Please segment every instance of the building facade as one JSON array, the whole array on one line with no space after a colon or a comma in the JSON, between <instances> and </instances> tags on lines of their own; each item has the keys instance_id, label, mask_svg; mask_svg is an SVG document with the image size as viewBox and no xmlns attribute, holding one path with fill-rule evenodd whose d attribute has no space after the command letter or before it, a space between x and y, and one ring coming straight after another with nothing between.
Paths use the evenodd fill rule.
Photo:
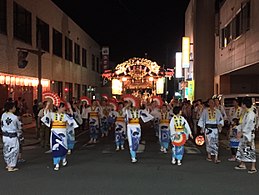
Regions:
<instances>
[{"instance_id":1,"label":"building facade","mask_svg":"<svg viewBox=\"0 0 259 195\"><path fill-rule=\"evenodd\" d=\"M0 0L0 89L1 93L0 104L1 108L8 97L15 99L21 97L26 99L28 105L32 105L33 99L37 98L38 72L38 56L29 52L27 57L28 63L25 68L18 68L18 48L23 48L36 50L40 47L44 53L41 58L42 66L42 81L43 91L51 91L58 94L62 98L68 102L72 97L79 98L82 96L91 96L98 92L100 85L100 45L94 40L71 19L50 0L33 1L29 0Z\"/></svg>"},{"instance_id":2,"label":"building facade","mask_svg":"<svg viewBox=\"0 0 259 195\"><path fill-rule=\"evenodd\" d=\"M228 0L220 7L218 17L219 25L217 36L215 36L215 87L214 85L215 93L216 94L245 93L259 93L259 24L259 13L258 15L259 4L259 0Z\"/></svg>"},{"instance_id":3,"label":"building facade","mask_svg":"<svg viewBox=\"0 0 259 195\"><path fill-rule=\"evenodd\" d=\"M185 36L190 37L192 45L190 45L191 50L191 54L190 58L192 63L189 69L185 69L185 80L190 79L188 75L192 75L195 82L195 99L199 98L203 99L211 97L216 94L254 93L259 93L259 24L259 15L257 11L259 8L259 1L255 0L218 0L214 1L198 0L191 0L185 14Z\"/></svg>"},{"instance_id":4,"label":"building facade","mask_svg":"<svg viewBox=\"0 0 259 195\"><path fill-rule=\"evenodd\" d=\"M190 38L190 68L184 68L184 80L188 82L188 81L192 81L194 84L194 99L201 99L205 100L213 95L214 78L214 66L215 58L214 60L215 52L214 40L215 14L215 0L190 0L190 2L185 13L185 36ZM183 87L184 88L188 88L188 85Z\"/></svg>"}]
</instances>

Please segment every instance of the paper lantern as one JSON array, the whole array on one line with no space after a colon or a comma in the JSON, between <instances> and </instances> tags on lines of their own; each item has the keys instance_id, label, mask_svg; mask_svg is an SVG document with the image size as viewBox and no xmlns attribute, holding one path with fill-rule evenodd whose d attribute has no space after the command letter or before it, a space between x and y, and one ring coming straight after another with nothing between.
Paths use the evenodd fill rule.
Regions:
<instances>
[{"instance_id":1,"label":"paper lantern","mask_svg":"<svg viewBox=\"0 0 259 195\"><path fill-rule=\"evenodd\" d=\"M16 85L20 85L20 78L16 77L15 82Z\"/></svg>"},{"instance_id":2,"label":"paper lantern","mask_svg":"<svg viewBox=\"0 0 259 195\"><path fill-rule=\"evenodd\" d=\"M163 94L164 92L164 78L159 78L158 80L157 78L156 87L156 94Z\"/></svg>"},{"instance_id":3,"label":"paper lantern","mask_svg":"<svg viewBox=\"0 0 259 195\"><path fill-rule=\"evenodd\" d=\"M16 80L15 77L11 77L10 83L12 84L10 85L15 85L16 84Z\"/></svg>"},{"instance_id":4,"label":"paper lantern","mask_svg":"<svg viewBox=\"0 0 259 195\"><path fill-rule=\"evenodd\" d=\"M0 79L0 84L4 84L5 82L5 76L2 76L1 74Z\"/></svg>"},{"instance_id":5,"label":"paper lantern","mask_svg":"<svg viewBox=\"0 0 259 195\"><path fill-rule=\"evenodd\" d=\"M204 136L200 135L196 137L195 140L196 145L201 146L205 143L205 141Z\"/></svg>"},{"instance_id":6,"label":"paper lantern","mask_svg":"<svg viewBox=\"0 0 259 195\"><path fill-rule=\"evenodd\" d=\"M11 77L10 76L6 76L5 81L6 84L9 85L11 81Z\"/></svg>"},{"instance_id":7,"label":"paper lantern","mask_svg":"<svg viewBox=\"0 0 259 195\"><path fill-rule=\"evenodd\" d=\"M121 95L122 93L122 82L118 79L113 79L112 82L112 94L117 95Z\"/></svg>"}]
</instances>

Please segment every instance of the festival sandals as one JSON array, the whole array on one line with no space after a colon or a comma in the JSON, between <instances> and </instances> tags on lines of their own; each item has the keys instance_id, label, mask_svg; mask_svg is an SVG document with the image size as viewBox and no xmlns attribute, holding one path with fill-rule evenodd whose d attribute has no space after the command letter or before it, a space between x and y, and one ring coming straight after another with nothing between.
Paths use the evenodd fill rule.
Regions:
<instances>
[{"instance_id":1,"label":"festival sandals","mask_svg":"<svg viewBox=\"0 0 259 195\"><path fill-rule=\"evenodd\" d=\"M214 161L215 164L219 164L221 161L222 160L216 159Z\"/></svg>"},{"instance_id":2,"label":"festival sandals","mask_svg":"<svg viewBox=\"0 0 259 195\"><path fill-rule=\"evenodd\" d=\"M247 172L250 174L256 173L258 171L255 169L251 169Z\"/></svg>"},{"instance_id":3,"label":"festival sandals","mask_svg":"<svg viewBox=\"0 0 259 195\"><path fill-rule=\"evenodd\" d=\"M237 170L246 170L246 167L244 166L238 165L234 168Z\"/></svg>"},{"instance_id":4,"label":"festival sandals","mask_svg":"<svg viewBox=\"0 0 259 195\"><path fill-rule=\"evenodd\" d=\"M10 172L18 171L20 169L13 167L9 167L8 166L7 171Z\"/></svg>"}]
</instances>

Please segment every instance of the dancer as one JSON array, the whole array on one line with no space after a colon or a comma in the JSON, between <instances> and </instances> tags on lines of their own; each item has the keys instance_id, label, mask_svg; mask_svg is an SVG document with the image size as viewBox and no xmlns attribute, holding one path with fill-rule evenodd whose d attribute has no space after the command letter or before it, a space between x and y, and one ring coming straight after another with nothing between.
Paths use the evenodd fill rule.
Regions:
<instances>
[{"instance_id":1,"label":"dancer","mask_svg":"<svg viewBox=\"0 0 259 195\"><path fill-rule=\"evenodd\" d=\"M97 143L98 136L99 132L99 127L100 127L99 123L100 113L100 107L96 100L92 100L92 104L91 106L87 108L88 118L89 125L90 131L90 141L88 142L89 144L94 143L94 144Z\"/></svg>"},{"instance_id":2,"label":"dancer","mask_svg":"<svg viewBox=\"0 0 259 195\"><path fill-rule=\"evenodd\" d=\"M167 108L167 105L163 103L159 119L159 135L160 147L161 152L167 153L168 147L169 147L170 137L170 133L169 124L172 117L171 116Z\"/></svg>"},{"instance_id":3,"label":"dancer","mask_svg":"<svg viewBox=\"0 0 259 195\"><path fill-rule=\"evenodd\" d=\"M127 133L129 146L131 158L131 162L134 163L138 162L137 161L136 155L141 137L141 128L139 118L141 117L144 123L149 121L153 119L153 116L143 110L141 111L136 107L136 103L132 104L134 103L131 101L129 101L128 104L125 109L126 109L126 115L128 123L127 126Z\"/></svg>"},{"instance_id":4,"label":"dancer","mask_svg":"<svg viewBox=\"0 0 259 195\"><path fill-rule=\"evenodd\" d=\"M170 131L172 143L172 164L176 164L176 159L177 161L177 165L179 165L179 167L182 163L181 160L182 162L184 151L184 144L186 140L189 136L190 137L193 139L192 133L189 125L185 118L182 116L181 115L181 107L177 106L176 105L173 109L174 116L172 118L170 122Z\"/></svg>"},{"instance_id":5,"label":"dancer","mask_svg":"<svg viewBox=\"0 0 259 195\"><path fill-rule=\"evenodd\" d=\"M51 128L51 133L50 140L53 158L54 168L55 171L59 170L59 165L61 161L63 166L67 165L66 155L68 150L67 145L67 125L72 126L74 127L72 128L77 128L78 126L76 122L73 118L73 111L70 104L68 102L67 105L67 110L68 108L70 115L66 114L66 110L65 103L60 103L60 104L57 111L55 112L49 112L45 115L42 117L41 121L46 125ZM48 110L50 106L50 102L47 102L46 108L46 112Z\"/></svg>"},{"instance_id":6,"label":"dancer","mask_svg":"<svg viewBox=\"0 0 259 195\"><path fill-rule=\"evenodd\" d=\"M72 150L74 149L75 141L75 128L72 126L67 124L67 135L68 141L67 139L68 150L67 154L71 154ZM74 103L72 107L73 115L73 117L77 123L78 126L82 125L83 121L82 116L81 118L80 110L78 108L76 103ZM68 114L70 114L69 112L71 111L68 111Z\"/></svg>"},{"instance_id":7,"label":"dancer","mask_svg":"<svg viewBox=\"0 0 259 195\"><path fill-rule=\"evenodd\" d=\"M207 156L207 161L212 161L212 155L215 156L214 161L215 163L219 163L221 162L218 158L218 149L219 145L218 141L219 131L220 133L224 124L223 116L219 110L215 108L214 100L209 98L208 103L209 107L204 109L200 118L198 122L198 126L201 127L201 133L205 133L205 137Z\"/></svg>"},{"instance_id":8,"label":"dancer","mask_svg":"<svg viewBox=\"0 0 259 195\"><path fill-rule=\"evenodd\" d=\"M238 137L240 140L236 156L237 160L241 162L240 163L239 165L235 167L235 169L240 170L245 170L246 168L246 164L244 163L251 163L251 167L248 172L248 173L252 174L257 172L256 165L256 158L255 143L255 139L256 119L256 115L254 111L253 112L252 102L250 98L244 98L242 102L242 107L244 111L244 116L243 116L241 124L237 127L238 131Z\"/></svg>"},{"instance_id":9,"label":"dancer","mask_svg":"<svg viewBox=\"0 0 259 195\"><path fill-rule=\"evenodd\" d=\"M125 117L126 115L123 103L121 102L119 102L118 105L118 111L114 111L113 113L115 116L115 121L116 119L115 126L115 137L116 151L121 150L119 149L124 150L124 144L126 135L126 128Z\"/></svg>"},{"instance_id":10,"label":"dancer","mask_svg":"<svg viewBox=\"0 0 259 195\"><path fill-rule=\"evenodd\" d=\"M16 111L15 104L12 102L7 102L4 107L5 111L2 115L1 120L2 134L3 136L2 141L3 139L3 153L5 162L7 166L6 167L7 171L11 172L16 171L19 169L16 167L18 159L19 151L19 138L21 134L22 129L22 125L20 121L16 115L14 115L15 109Z\"/></svg>"},{"instance_id":11,"label":"dancer","mask_svg":"<svg viewBox=\"0 0 259 195\"><path fill-rule=\"evenodd\" d=\"M107 106L107 101L105 98L102 102L102 106L100 108L100 122L101 128L100 126L101 132L101 137L108 136L108 123L109 109L110 111L108 104Z\"/></svg>"},{"instance_id":12,"label":"dancer","mask_svg":"<svg viewBox=\"0 0 259 195\"><path fill-rule=\"evenodd\" d=\"M232 122L230 126L230 130L229 137L230 138L229 143L231 151L232 156L227 160L232 161L236 161L236 155L238 146L240 141L239 140L237 134L237 127L239 124L239 119L235 118L234 119L233 117Z\"/></svg>"}]
</instances>

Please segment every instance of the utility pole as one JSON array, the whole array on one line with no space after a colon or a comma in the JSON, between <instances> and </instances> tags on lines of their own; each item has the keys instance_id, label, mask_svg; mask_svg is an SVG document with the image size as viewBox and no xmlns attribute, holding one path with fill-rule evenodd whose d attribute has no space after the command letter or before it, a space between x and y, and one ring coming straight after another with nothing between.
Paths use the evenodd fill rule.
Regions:
<instances>
[{"instance_id":1,"label":"utility pole","mask_svg":"<svg viewBox=\"0 0 259 195\"><path fill-rule=\"evenodd\" d=\"M38 79L37 96L38 102L42 102L42 86L41 82L42 76L42 56L45 52L42 51L41 46L41 34L39 30L38 35L38 48L37 50L29 49L25 48L17 47L18 50L23 51L37 55L38 59Z\"/></svg>"},{"instance_id":2,"label":"utility pole","mask_svg":"<svg viewBox=\"0 0 259 195\"><path fill-rule=\"evenodd\" d=\"M41 45L41 34L39 29L38 34L38 54L37 52L38 58L38 82L39 80L38 84L38 88L37 95L38 102L42 102L42 82L41 84L42 76L42 60L41 58L43 54L42 52Z\"/></svg>"}]
</instances>

